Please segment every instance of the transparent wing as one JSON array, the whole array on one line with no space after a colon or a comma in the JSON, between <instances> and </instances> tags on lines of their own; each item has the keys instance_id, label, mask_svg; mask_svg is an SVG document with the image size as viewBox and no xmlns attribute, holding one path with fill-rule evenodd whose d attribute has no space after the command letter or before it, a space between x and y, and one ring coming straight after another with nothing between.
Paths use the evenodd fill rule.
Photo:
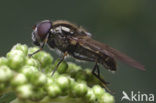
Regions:
<instances>
[{"instance_id":1,"label":"transparent wing","mask_svg":"<svg viewBox=\"0 0 156 103\"><path fill-rule=\"evenodd\" d=\"M143 65L138 62L125 54L120 52L117 50L108 46L108 45L102 43L92 39L91 37L85 36L79 36L72 38L75 40L81 45L85 47L94 50L92 51L97 51L102 54L104 54L116 59L120 60L120 61L125 63L131 66L141 70L145 70Z\"/></svg>"}]
</instances>

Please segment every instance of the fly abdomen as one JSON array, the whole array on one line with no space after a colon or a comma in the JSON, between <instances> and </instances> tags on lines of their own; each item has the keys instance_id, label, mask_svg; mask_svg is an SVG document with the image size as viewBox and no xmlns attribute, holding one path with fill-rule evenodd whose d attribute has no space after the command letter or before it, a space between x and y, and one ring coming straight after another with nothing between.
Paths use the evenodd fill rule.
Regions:
<instances>
[{"instance_id":1,"label":"fly abdomen","mask_svg":"<svg viewBox=\"0 0 156 103\"><path fill-rule=\"evenodd\" d=\"M106 58L101 58L100 61L100 63L107 69L112 71L116 71L116 67L117 69L116 65L116 61L112 58L108 56L104 57Z\"/></svg>"}]
</instances>

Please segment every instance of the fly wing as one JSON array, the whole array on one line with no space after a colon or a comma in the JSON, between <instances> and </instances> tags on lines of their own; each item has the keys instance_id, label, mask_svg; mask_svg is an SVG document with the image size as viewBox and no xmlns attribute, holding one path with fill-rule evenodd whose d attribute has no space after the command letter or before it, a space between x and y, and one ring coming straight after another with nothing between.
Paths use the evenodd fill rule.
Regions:
<instances>
[{"instance_id":1,"label":"fly wing","mask_svg":"<svg viewBox=\"0 0 156 103\"><path fill-rule=\"evenodd\" d=\"M111 57L119 60L131 66L141 70L145 70L143 65L138 62L125 54L120 52L117 50L108 46L109 45L104 44L92 39L92 38L85 36L82 37L83 36L77 37L74 39L78 41L80 45L85 46L87 48L93 49L93 50L97 51L97 50L101 53L107 55Z\"/></svg>"}]
</instances>

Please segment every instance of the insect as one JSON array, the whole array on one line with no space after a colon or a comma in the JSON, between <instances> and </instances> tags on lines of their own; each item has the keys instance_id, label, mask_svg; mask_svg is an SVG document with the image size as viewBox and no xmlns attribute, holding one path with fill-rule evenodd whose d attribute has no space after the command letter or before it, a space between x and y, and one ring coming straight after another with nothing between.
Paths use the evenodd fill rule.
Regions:
<instances>
[{"instance_id":1,"label":"insect","mask_svg":"<svg viewBox=\"0 0 156 103\"><path fill-rule=\"evenodd\" d=\"M35 45L40 47L40 49L33 53L28 56L31 56L42 50L46 43L49 47L53 49L57 49L61 51L64 54L58 63L55 69L53 70L52 75L54 74L57 69L57 68L67 55L69 55L79 60L89 61L91 62L95 62L95 64L92 70L92 74L98 78L102 83L106 85L109 83L105 81L105 80L101 78L99 66L99 64L103 65L104 67L105 68L111 71L116 71L117 67L116 63L116 59L128 64L129 65L136 68L141 70L145 70L143 65L139 63L131 58L115 49L114 49L107 45L92 39L91 34L81 27L79 27L67 21L59 20L51 22L50 20L45 20L40 22L34 26L32 34L32 38L33 42Z\"/></svg>"}]
</instances>

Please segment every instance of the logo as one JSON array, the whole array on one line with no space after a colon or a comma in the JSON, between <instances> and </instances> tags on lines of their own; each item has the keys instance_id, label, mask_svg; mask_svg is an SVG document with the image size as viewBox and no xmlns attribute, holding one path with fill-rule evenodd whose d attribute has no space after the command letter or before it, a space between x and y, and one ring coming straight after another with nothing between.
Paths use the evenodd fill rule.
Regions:
<instances>
[{"instance_id":1,"label":"logo","mask_svg":"<svg viewBox=\"0 0 156 103\"><path fill-rule=\"evenodd\" d=\"M154 102L155 100L154 94L150 93L152 94L141 93L140 91L137 92L131 91L130 94L128 94L124 91L122 91L123 97L122 95L121 101L127 101L125 100L130 101L139 101L137 102L143 101L141 102L145 101L150 102Z\"/></svg>"}]
</instances>

